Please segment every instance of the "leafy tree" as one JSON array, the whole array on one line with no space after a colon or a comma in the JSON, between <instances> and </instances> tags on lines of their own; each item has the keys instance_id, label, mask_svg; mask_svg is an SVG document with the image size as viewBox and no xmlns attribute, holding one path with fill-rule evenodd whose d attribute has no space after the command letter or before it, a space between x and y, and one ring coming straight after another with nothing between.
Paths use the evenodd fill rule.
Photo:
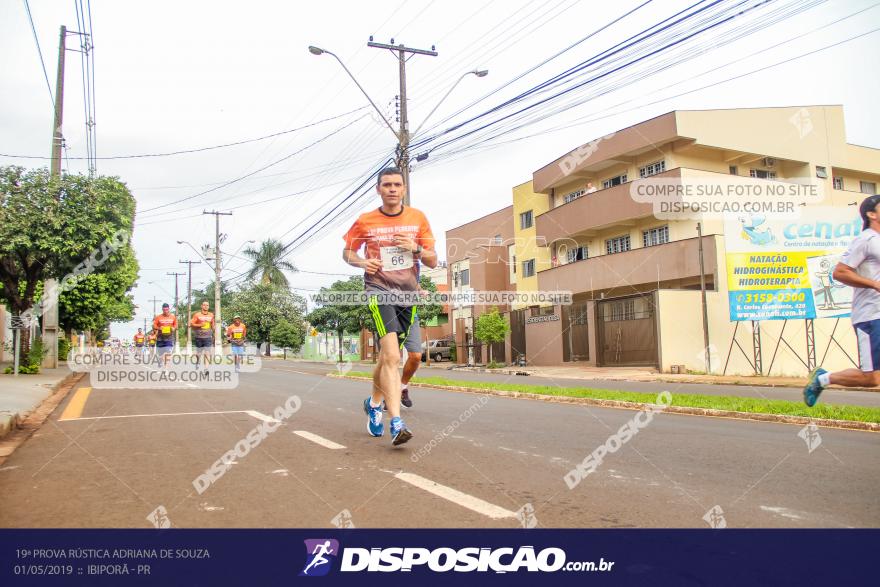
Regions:
<instances>
[{"instance_id":1,"label":"leafy tree","mask_svg":"<svg viewBox=\"0 0 880 587\"><path fill-rule=\"evenodd\" d=\"M491 311L483 314L476 319L474 325L474 338L489 345L490 362L494 362L492 355L492 349L491 344L504 341L510 330L509 324L499 312L497 307L493 307Z\"/></svg>"},{"instance_id":2,"label":"leafy tree","mask_svg":"<svg viewBox=\"0 0 880 587\"><path fill-rule=\"evenodd\" d=\"M127 245L111 257L113 272L106 272L103 265L93 273L80 277L73 288L62 292L59 297L60 321L61 329L66 332L87 330L94 332L112 322L132 320L134 312L134 304L132 296L128 293L137 281L139 266L131 246Z\"/></svg>"},{"instance_id":3,"label":"leafy tree","mask_svg":"<svg viewBox=\"0 0 880 587\"><path fill-rule=\"evenodd\" d=\"M296 268L292 263L283 259L285 253L283 244L279 240L269 239L261 244L259 250L249 247L243 251L243 255L249 258L253 263L247 275L247 280L256 281L258 277L261 285L272 285L290 287L284 271L296 272Z\"/></svg>"},{"instance_id":4,"label":"leafy tree","mask_svg":"<svg viewBox=\"0 0 880 587\"><path fill-rule=\"evenodd\" d=\"M3 297L13 314L21 314L33 307L38 284L49 278L62 279L90 257L104 243L117 238L121 230L131 233L136 203L125 184L113 177L90 178L82 175L51 176L46 168L28 171L18 166L0 167L0 281ZM21 356L25 360L29 349L28 331L23 330ZM115 271L111 260L101 266L104 273Z\"/></svg>"},{"instance_id":5,"label":"leafy tree","mask_svg":"<svg viewBox=\"0 0 880 587\"><path fill-rule=\"evenodd\" d=\"M368 324L372 325L372 318L367 306L357 305L328 304L318 307L305 317L311 325L321 330L336 332L339 342L339 361L343 362L343 337L345 332L360 332L360 329ZM355 293L362 292L364 288L363 279L357 275L345 280L335 281L329 288L321 288L321 294L326 295L341 292L350 292Z\"/></svg>"},{"instance_id":6,"label":"leafy tree","mask_svg":"<svg viewBox=\"0 0 880 587\"><path fill-rule=\"evenodd\" d=\"M228 304L223 311L224 316L240 315L248 330L248 339L261 343L266 341L266 355L269 356L272 337L272 329L278 325L280 321L285 320L293 324L302 324L305 302L302 297L293 293L285 287L262 284L249 284L232 295Z\"/></svg>"},{"instance_id":7,"label":"leafy tree","mask_svg":"<svg viewBox=\"0 0 880 587\"><path fill-rule=\"evenodd\" d=\"M271 340L278 346L285 348L289 348L295 351L302 347L305 340L306 330L303 321L292 322L282 317L271 330Z\"/></svg>"},{"instance_id":8,"label":"leafy tree","mask_svg":"<svg viewBox=\"0 0 880 587\"><path fill-rule=\"evenodd\" d=\"M437 304L429 304L425 303L418 306L418 314L422 323L426 322L431 320L440 314L442 310L442 306ZM419 284L421 289L428 292L435 293L437 292L436 285L431 281L429 277L421 275Z\"/></svg>"}]
</instances>

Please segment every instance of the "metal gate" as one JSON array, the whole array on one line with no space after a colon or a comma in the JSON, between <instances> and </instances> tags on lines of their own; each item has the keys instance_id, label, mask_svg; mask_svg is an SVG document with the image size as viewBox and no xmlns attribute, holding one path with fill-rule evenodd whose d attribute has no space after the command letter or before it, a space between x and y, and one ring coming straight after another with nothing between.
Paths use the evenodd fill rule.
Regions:
<instances>
[{"instance_id":1,"label":"metal gate","mask_svg":"<svg viewBox=\"0 0 880 587\"><path fill-rule=\"evenodd\" d=\"M654 293L627 297L597 301L597 312L598 366L658 366L659 360L656 327Z\"/></svg>"},{"instance_id":2,"label":"metal gate","mask_svg":"<svg viewBox=\"0 0 880 587\"><path fill-rule=\"evenodd\" d=\"M511 340L511 362L517 363L520 356L526 356L526 337L525 333L526 313L526 309L521 310L512 310L510 313L510 322L511 330L510 334Z\"/></svg>"},{"instance_id":3,"label":"metal gate","mask_svg":"<svg viewBox=\"0 0 880 587\"><path fill-rule=\"evenodd\" d=\"M566 306L562 306L562 312L563 330L562 334L563 348L563 362L578 361L589 361L588 305L584 302Z\"/></svg>"}]
</instances>

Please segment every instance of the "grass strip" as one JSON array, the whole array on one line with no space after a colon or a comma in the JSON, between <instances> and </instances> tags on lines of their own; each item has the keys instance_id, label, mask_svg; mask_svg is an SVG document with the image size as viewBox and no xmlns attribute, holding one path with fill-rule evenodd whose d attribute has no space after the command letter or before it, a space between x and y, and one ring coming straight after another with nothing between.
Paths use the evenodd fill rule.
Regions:
<instances>
[{"instance_id":1,"label":"grass strip","mask_svg":"<svg viewBox=\"0 0 880 587\"><path fill-rule=\"evenodd\" d=\"M730 396L672 393L672 406L713 409L760 414L768 414L863 422L880 423L880 408L847 405L819 404L811 408L800 402L783 400ZM501 391L510 391L552 396L599 399L651 404L657 404L657 394L582 387L573 388L523 384L459 380L454 380L441 377L415 377L410 381L415 384L420 383ZM372 378L372 374L353 370L347 374L355 377Z\"/></svg>"}]
</instances>

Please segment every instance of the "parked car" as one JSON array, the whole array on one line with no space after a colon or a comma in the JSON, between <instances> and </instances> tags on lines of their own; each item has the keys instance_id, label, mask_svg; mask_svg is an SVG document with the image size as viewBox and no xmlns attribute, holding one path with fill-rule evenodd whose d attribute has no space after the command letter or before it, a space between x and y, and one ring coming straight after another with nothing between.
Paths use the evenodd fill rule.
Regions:
<instances>
[{"instance_id":1,"label":"parked car","mask_svg":"<svg viewBox=\"0 0 880 587\"><path fill-rule=\"evenodd\" d=\"M450 361L451 357L451 349L452 341L443 339L439 340L433 340L428 342L428 348L423 342L422 349L422 361L426 361L427 352L430 352L431 359L438 362L445 359Z\"/></svg>"}]
</instances>

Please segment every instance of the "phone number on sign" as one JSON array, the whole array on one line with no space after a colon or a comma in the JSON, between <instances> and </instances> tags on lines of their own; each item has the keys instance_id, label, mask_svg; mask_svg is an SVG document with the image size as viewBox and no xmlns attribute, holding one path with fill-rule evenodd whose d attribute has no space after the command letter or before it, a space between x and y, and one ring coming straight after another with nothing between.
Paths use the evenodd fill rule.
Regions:
<instances>
[{"instance_id":1,"label":"phone number on sign","mask_svg":"<svg viewBox=\"0 0 880 587\"><path fill-rule=\"evenodd\" d=\"M736 298L737 302L742 303L761 303L784 302L804 302L806 297L804 292L781 292L777 293L766 293L754 294L750 293L742 294L738 294Z\"/></svg>"}]
</instances>

